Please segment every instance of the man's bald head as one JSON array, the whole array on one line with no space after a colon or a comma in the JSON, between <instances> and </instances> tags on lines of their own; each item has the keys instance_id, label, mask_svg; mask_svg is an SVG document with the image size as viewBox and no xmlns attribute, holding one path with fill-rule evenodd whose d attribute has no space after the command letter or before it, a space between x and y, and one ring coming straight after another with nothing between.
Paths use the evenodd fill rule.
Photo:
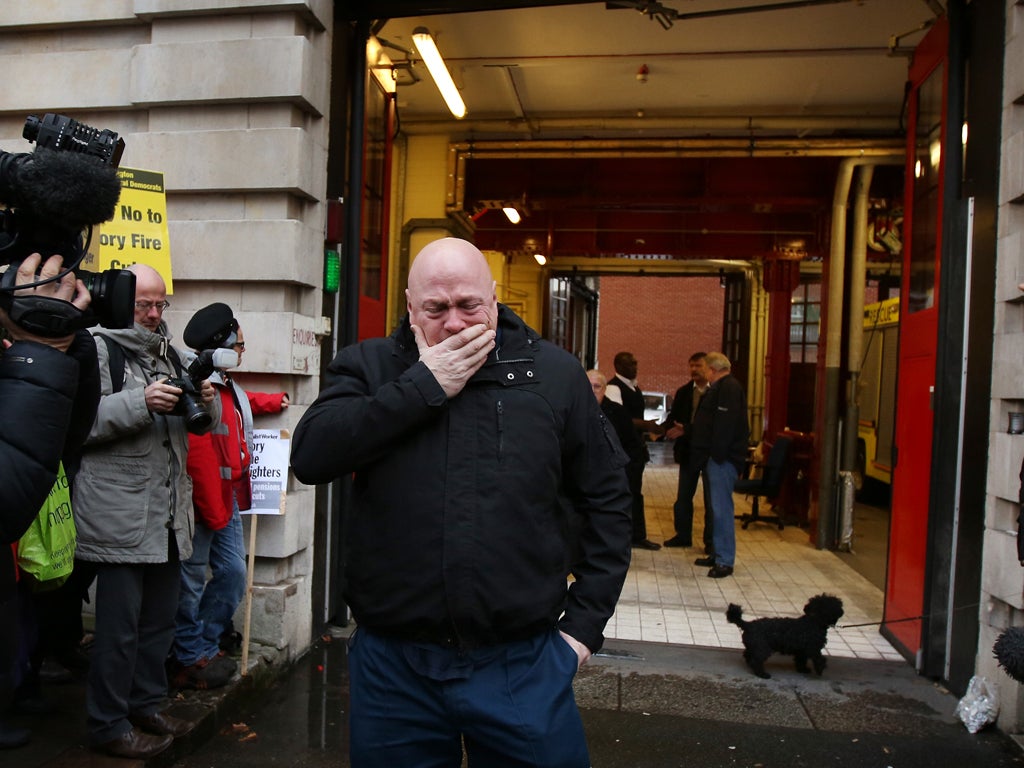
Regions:
<instances>
[{"instance_id":1,"label":"man's bald head","mask_svg":"<svg viewBox=\"0 0 1024 768\"><path fill-rule=\"evenodd\" d=\"M444 238L430 243L421 250L410 267L406 294L411 323L422 329L428 343L432 345L473 325L483 323L487 328L495 329L497 321L497 301L494 281L487 260L477 248L467 241L455 238Z\"/></svg>"},{"instance_id":2,"label":"man's bald head","mask_svg":"<svg viewBox=\"0 0 1024 768\"><path fill-rule=\"evenodd\" d=\"M135 302L135 311L134 316L135 322L155 332L160 324L166 298L166 283L158 271L149 265L137 263L127 267L136 277Z\"/></svg>"}]
</instances>

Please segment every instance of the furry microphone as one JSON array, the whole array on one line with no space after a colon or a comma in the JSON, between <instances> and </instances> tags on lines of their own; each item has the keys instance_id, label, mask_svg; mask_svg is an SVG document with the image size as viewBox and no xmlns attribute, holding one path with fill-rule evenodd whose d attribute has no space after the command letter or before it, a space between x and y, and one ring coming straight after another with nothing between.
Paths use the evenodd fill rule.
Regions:
<instances>
[{"instance_id":1,"label":"furry microphone","mask_svg":"<svg viewBox=\"0 0 1024 768\"><path fill-rule=\"evenodd\" d=\"M75 232L87 226L99 224L112 218L120 195L121 186L116 167L105 163L99 158L81 153L56 151L39 146L33 153L0 153L0 200L38 227L49 227Z\"/></svg>"},{"instance_id":2,"label":"furry microphone","mask_svg":"<svg viewBox=\"0 0 1024 768\"><path fill-rule=\"evenodd\" d=\"M121 190L117 167L124 144L112 130L100 131L61 115L45 114L42 119L29 115L22 136L37 145L33 154L0 152L0 266L8 265L0 278L0 305L12 323L35 335L57 339L98 323L108 328L129 328L134 321L135 276L127 270L109 269L97 274L80 268L90 243L93 227L113 217ZM73 271L92 296L89 308L80 311L72 302L37 293L40 286L65 277ZM34 282L18 283L18 266L35 252L44 260L53 255L62 257L63 272L44 280L38 272Z\"/></svg>"},{"instance_id":3,"label":"furry microphone","mask_svg":"<svg viewBox=\"0 0 1024 768\"><path fill-rule=\"evenodd\" d=\"M1011 627L1004 631L996 640L993 647L994 655L1002 669L1017 682L1024 683L1024 627Z\"/></svg>"}]
</instances>

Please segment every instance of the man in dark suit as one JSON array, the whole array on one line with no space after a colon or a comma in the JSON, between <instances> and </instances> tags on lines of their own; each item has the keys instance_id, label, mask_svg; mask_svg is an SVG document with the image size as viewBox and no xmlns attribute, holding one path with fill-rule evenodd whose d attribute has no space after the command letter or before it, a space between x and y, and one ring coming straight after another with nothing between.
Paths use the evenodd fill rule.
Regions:
<instances>
[{"instance_id":1,"label":"man in dark suit","mask_svg":"<svg viewBox=\"0 0 1024 768\"><path fill-rule=\"evenodd\" d=\"M624 407L631 419L641 445L643 453L642 461L638 464L631 462L627 469L630 488L633 495L633 547L657 551L662 546L647 539L644 501L642 490L642 482L645 466L650 457L646 446L644 434L649 430L660 431L660 426L653 422L644 421L644 398L636 380L638 364L633 353L624 351L616 354L614 360L615 376L607 381L606 398Z\"/></svg>"},{"instance_id":2,"label":"man in dark suit","mask_svg":"<svg viewBox=\"0 0 1024 768\"><path fill-rule=\"evenodd\" d=\"M709 387L705 362L706 352L697 352L689 357L690 381L676 391L667 420L668 427L665 434L666 439L674 439L673 454L679 468L677 498L673 510L676 535L664 542L665 547L692 547L692 531L694 512L693 498L702 472L701 468L689 466L691 423L699 402ZM704 513L703 538L705 553L713 552L712 521L709 487L706 481L703 485Z\"/></svg>"}]
</instances>

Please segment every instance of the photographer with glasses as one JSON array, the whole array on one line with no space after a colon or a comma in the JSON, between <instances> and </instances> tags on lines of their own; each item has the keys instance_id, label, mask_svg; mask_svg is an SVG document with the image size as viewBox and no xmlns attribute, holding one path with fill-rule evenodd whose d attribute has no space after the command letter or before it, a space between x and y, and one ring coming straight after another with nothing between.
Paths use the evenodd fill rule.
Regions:
<instances>
[{"instance_id":1,"label":"photographer with glasses","mask_svg":"<svg viewBox=\"0 0 1024 768\"><path fill-rule=\"evenodd\" d=\"M171 346L171 336L162 314L168 305L164 280L154 268L138 263L129 268L136 276L135 321L132 328L100 331L97 340L102 396L74 487L73 506L78 532L78 559L97 563L95 640L91 655L86 704L88 735L93 748L118 757L145 759L162 751L193 725L163 712L168 691L165 663L173 640L180 579L180 563L191 555L194 525L190 481L186 472L189 430L180 404L185 392L167 380L181 380L184 354ZM215 429L220 421L220 401L208 379L199 385L199 408L211 417L197 431Z\"/></svg>"}]
</instances>

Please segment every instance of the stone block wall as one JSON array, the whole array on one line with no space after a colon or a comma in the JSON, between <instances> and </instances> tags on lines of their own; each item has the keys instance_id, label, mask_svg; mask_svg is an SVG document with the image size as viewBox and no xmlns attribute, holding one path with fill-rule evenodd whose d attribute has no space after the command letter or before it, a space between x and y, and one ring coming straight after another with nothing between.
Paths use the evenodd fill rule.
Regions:
<instances>
[{"instance_id":1,"label":"stone block wall","mask_svg":"<svg viewBox=\"0 0 1024 768\"><path fill-rule=\"evenodd\" d=\"M174 290L166 319L178 339L193 311L215 300L230 303L246 332L247 351L237 377L248 388L289 392L294 405L281 415L257 419L257 428L291 428L319 390L319 344L326 324L320 319L331 64L333 3L329 0L37 0L31 3L6 3L0 22L0 63L8 86L0 92L0 148L16 153L33 150L20 136L26 115L59 112L94 126L116 130L127 143L121 165L164 173ZM260 519L256 548L253 639L294 656L307 649L311 639L311 592L314 491L292 482L285 516Z\"/></svg>"},{"instance_id":2,"label":"stone block wall","mask_svg":"<svg viewBox=\"0 0 1024 768\"><path fill-rule=\"evenodd\" d=\"M999 669L990 649L1002 631L1011 626L1024 626L1024 570L1017 558L1019 472L1024 454L1024 435L1008 434L1009 412L1024 411L1024 293L1016 287L1024 281L1024 6L1016 0L1006 0L1006 33L1004 61L1002 138L997 243L996 322L994 335L989 455L988 498L986 509L977 673L999 684L1000 697L999 728L1011 733L1024 732L1024 698L1023 687Z\"/></svg>"}]
</instances>

